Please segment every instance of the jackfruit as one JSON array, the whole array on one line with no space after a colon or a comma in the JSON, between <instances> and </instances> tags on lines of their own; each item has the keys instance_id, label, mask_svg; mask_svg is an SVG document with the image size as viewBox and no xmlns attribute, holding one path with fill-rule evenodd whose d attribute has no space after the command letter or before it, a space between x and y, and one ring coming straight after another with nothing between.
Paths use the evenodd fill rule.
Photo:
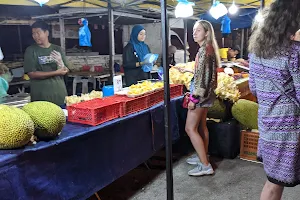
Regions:
<instances>
[{"instance_id":1,"label":"jackfruit","mask_svg":"<svg viewBox=\"0 0 300 200\"><path fill-rule=\"evenodd\" d=\"M254 102L248 100L242 99L240 99L233 105L232 110L232 114L233 116L242 126L247 128L248 129L258 129L258 104Z\"/></svg>"},{"instance_id":2,"label":"jackfruit","mask_svg":"<svg viewBox=\"0 0 300 200\"><path fill-rule=\"evenodd\" d=\"M22 110L18 108L12 107L5 105L0 105L0 149L13 149L22 147L29 143L32 136L33 136L34 132L34 124L32 120L28 114Z\"/></svg>"},{"instance_id":3,"label":"jackfruit","mask_svg":"<svg viewBox=\"0 0 300 200\"><path fill-rule=\"evenodd\" d=\"M218 119L225 119L226 115L226 106L223 101L222 101L218 99L217 98L214 102L213 106L208 109L207 117L209 118Z\"/></svg>"},{"instance_id":4,"label":"jackfruit","mask_svg":"<svg viewBox=\"0 0 300 200\"><path fill-rule=\"evenodd\" d=\"M66 119L63 110L58 106L52 103L44 101L35 101L37 102L32 102L24 106L23 109L32 119L34 123L35 127L35 134L39 140L49 140L54 138L58 136L61 132L63 128L66 123Z\"/></svg>"}]
</instances>

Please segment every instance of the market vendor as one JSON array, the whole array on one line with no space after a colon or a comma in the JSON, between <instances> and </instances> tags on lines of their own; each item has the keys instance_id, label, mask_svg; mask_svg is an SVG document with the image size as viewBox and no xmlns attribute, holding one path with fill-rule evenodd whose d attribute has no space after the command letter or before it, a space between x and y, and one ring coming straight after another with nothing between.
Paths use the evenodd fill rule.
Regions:
<instances>
[{"instance_id":1,"label":"market vendor","mask_svg":"<svg viewBox=\"0 0 300 200\"><path fill-rule=\"evenodd\" d=\"M177 50L177 48L175 46L171 45L170 47L169 45L168 52L168 65L170 66L174 66L176 65L175 58L175 54Z\"/></svg>"},{"instance_id":2,"label":"market vendor","mask_svg":"<svg viewBox=\"0 0 300 200\"><path fill-rule=\"evenodd\" d=\"M235 60L240 58L240 48L238 46L234 46L236 47L230 48L228 49L227 56L228 61L235 61Z\"/></svg>"},{"instance_id":3,"label":"market vendor","mask_svg":"<svg viewBox=\"0 0 300 200\"><path fill-rule=\"evenodd\" d=\"M2 52L0 47L0 55L1 53L0 58L0 98L3 97L7 96L7 91L9 87L8 81L9 83L11 80L11 75L9 71L9 70L6 65L2 63L2 61L3 57L4 57L2 53Z\"/></svg>"},{"instance_id":4,"label":"market vendor","mask_svg":"<svg viewBox=\"0 0 300 200\"><path fill-rule=\"evenodd\" d=\"M146 56L149 52L151 54L149 46L144 42L146 38L146 31L143 26L139 25L137 25L133 27L131 34L130 40L126 46L124 47L123 54L123 63L125 79L126 85L129 86L136 83L141 80L149 79L150 77L150 72L144 72L141 67L145 64L149 64L144 61L145 54Z\"/></svg>"},{"instance_id":5,"label":"market vendor","mask_svg":"<svg viewBox=\"0 0 300 200\"><path fill-rule=\"evenodd\" d=\"M30 78L30 89L31 101L48 101L56 104L60 106L64 104L65 97L67 96L67 92L63 76L68 73L68 65L65 56L62 51L60 47L49 42L49 25L42 21L36 21L32 26L32 36L36 43L27 48L25 53L24 60L24 69Z\"/></svg>"}]
</instances>

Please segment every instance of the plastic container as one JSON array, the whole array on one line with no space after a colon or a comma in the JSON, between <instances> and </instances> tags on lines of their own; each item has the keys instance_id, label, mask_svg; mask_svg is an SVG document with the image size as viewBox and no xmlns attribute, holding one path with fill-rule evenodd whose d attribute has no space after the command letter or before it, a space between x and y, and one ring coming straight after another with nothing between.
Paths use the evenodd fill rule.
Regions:
<instances>
[{"instance_id":1,"label":"plastic container","mask_svg":"<svg viewBox=\"0 0 300 200\"><path fill-rule=\"evenodd\" d=\"M123 86L122 80L122 76L120 75L116 76L114 76L113 79L114 93L116 93L122 90Z\"/></svg>"},{"instance_id":2,"label":"plastic container","mask_svg":"<svg viewBox=\"0 0 300 200\"><path fill-rule=\"evenodd\" d=\"M107 97L115 95L114 94L114 86L112 85L107 85L109 86L105 86L102 88L103 96L103 97Z\"/></svg>"}]
</instances>

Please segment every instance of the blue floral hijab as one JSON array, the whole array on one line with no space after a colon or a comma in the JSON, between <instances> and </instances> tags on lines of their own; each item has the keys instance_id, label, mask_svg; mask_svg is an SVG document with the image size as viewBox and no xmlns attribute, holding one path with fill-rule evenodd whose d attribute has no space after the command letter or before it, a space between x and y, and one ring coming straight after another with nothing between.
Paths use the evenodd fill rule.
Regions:
<instances>
[{"instance_id":1,"label":"blue floral hijab","mask_svg":"<svg viewBox=\"0 0 300 200\"><path fill-rule=\"evenodd\" d=\"M148 47L144 42L140 42L138 39L138 37L139 33L143 30L145 30L143 26L139 25L135 25L132 30L130 39L129 43L131 43L132 44L134 49L138 56L139 61L141 62L144 60L145 54L146 56L149 52L150 54Z\"/></svg>"}]
</instances>

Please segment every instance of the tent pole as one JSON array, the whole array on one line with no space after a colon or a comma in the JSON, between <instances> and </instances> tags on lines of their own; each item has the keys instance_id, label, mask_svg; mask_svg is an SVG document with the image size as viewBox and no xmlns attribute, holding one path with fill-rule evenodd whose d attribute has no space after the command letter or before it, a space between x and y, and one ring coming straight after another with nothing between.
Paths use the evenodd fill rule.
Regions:
<instances>
[{"instance_id":1,"label":"tent pole","mask_svg":"<svg viewBox=\"0 0 300 200\"><path fill-rule=\"evenodd\" d=\"M189 62L187 60L187 52L188 38L186 37L188 37L187 33L188 35L187 30L187 19L183 19L184 21L184 63L185 63Z\"/></svg>"},{"instance_id":2,"label":"tent pole","mask_svg":"<svg viewBox=\"0 0 300 200\"><path fill-rule=\"evenodd\" d=\"M109 36L109 64L110 74L110 78L112 81L115 74L114 65L114 63L115 48L114 35L114 19L113 10L111 4L111 0L108 0L108 18Z\"/></svg>"},{"instance_id":3,"label":"tent pole","mask_svg":"<svg viewBox=\"0 0 300 200\"><path fill-rule=\"evenodd\" d=\"M241 50L240 55L241 53L241 58L245 57L244 56L244 46L245 36L244 38L245 34L245 28L243 28L241 34Z\"/></svg>"},{"instance_id":4,"label":"tent pole","mask_svg":"<svg viewBox=\"0 0 300 200\"><path fill-rule=\"evenodd\" d=\"M265 6L265 0L261 0L260 3L261 1L260 7L262 10Z\"/></svg>"},{"instance_id":5,"label":"tent pole","mask_svg":"<svg viewBox=\"0 0 300 200\"><path fill-rule=\"evenodd\" d=\"M169 67L167 63L168 51L168 41L169 35L168 31L169 29L168 25L167 6L166 0L162 0L160 1L161 5L161 14L162 36L162 55L163 59L164 87L164 120L165 134L166 156L166 172L167 194L167 200L174 200L173 183L172 158L172 138L170 128L170 119L169 121L170 113L170 98L169 75Z\"/></svg>"}]
</instances>

